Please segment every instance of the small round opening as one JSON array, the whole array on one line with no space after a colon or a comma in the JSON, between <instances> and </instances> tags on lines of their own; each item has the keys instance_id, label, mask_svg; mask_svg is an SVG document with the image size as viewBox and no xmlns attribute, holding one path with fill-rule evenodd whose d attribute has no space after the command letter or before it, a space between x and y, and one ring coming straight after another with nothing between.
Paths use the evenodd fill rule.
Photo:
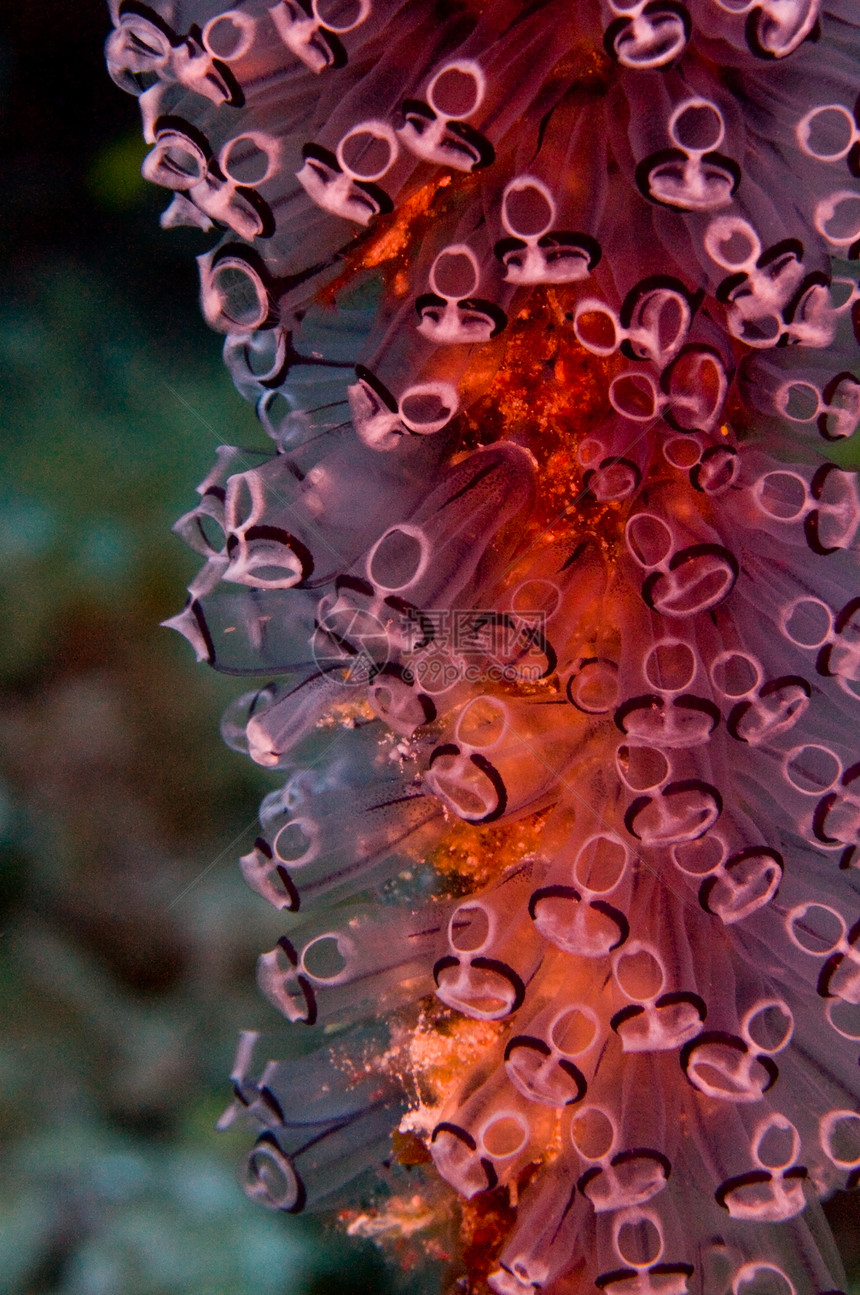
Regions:
<instances>
[{"instance_id":1,"label":"small round opening","mask_svg":"<svg viewBox=\"0 0 860 1295\"><path fill-rule=\"evenodd\" d=\"M337 34L344 34L354 29L367 19L371 11L371 0L312 0L312 11L318 22L328 30Z\"/></svg>"},{"instance_id":2,"label":"small round opening","mask_svg":"<svg viewBox=\"0 0 860 1295\"><path fill-rule=\"evenodd\" d=\"M402 590L414 582L421 570L424 553L421 537L401 529L393 529L380 539L369 561L369 574L372 581L378 588L388 591Z\"/></svg>"},{"instance_id":3,"label":"small round opening","mask_svg":"<svg viewBox=\"0 0 860 1295\"><path fill-rule=\"evenodd\" d=\"M860 1115L852 1111L845 1110L830 1112L822 1118L820 1126L822 1147L829 1158L841 1168L852 1168L860 1164Z\"/></svg>"},{"instance_id":4,"label":"small round opening","mask_svg":"<svg viewBox=\"0 0 860 1295\"><path fill-rule=\"evenodd\" d=\"M574 866L574 880L579 886L593 893L609 893L619 884L626 868L627 860L627 850L621 842L601 834L587 842L580 850Z\"/></svg>"},{"instance_id":5,"label":"small round opening","mask_svg":"<svg viewBox=\"0 0 860 1295\"><path fill-rule=\"evenodd\" d=\"M598 307L577 311L574 326L577 338L585 348L597 354L608 355L616 349L619 341L615 321L610 313L605 309Z\"/></svg>"},{"instance_id":6,"label":"small round opening","mask_svg":"<svg viewBox=\"0 0 860 1295\"><path fill-rule=\"evenodd\" d=\"M341 949L341 937L333 933L318 936L306 946L302 955L302 967L306 974L320 982L330 982L338 979L347 968L347 960Z\"/></svg>"},{"instance_id":7,"label":"small round opening","mask_svg":"<svg viewBox=\"0 0 860 1295\"><path fill-rule=\"evenodd\" d=\"M718 148L724 137L724 125L721 113L714 104L704 101L692 101L675 111L670 129L670 133L679 148L693 152L705 152Z\"/></svg>"},{"instance_id":8,"label":"small round opening","mask_svg":"<svg viewBox=\"0 0 860 1295\"><path fill-rule=\"evenodd\" d=\"M784 385L777 390L775 398L777 409L790 420L803 423L811 422L819 413L821 401L818 389L808 382L793 382Z\"/></svg>"},{"instance_id":9,"label":"small round opening","mask_svg":"<svg viewBox=\"0 0 860 1295\"><path fill-rule=\"evenodd\" d=\"M701 446L697 439L686 436L677 436L669 439L665 442L663 450L664 456L671 466L687 471L698 463L701 457Z\"/></svg>"},{"instance_id":10,"label":"small round opening","mask_svg":"<svg viewBox=\"0 0 860 1295\"><path fill-rule=\"evenodd\" d=\"M784 631L789 640L798 646L809 648L819 647L827 638L831 627L831 615L826 605L816 599L801 598L784 611L782 620Z\"/></svg>"},{"instance_id":11,"label":"small round opening","mask_svg":"<svg viewBox=\"0 0 860 1295\"><path fill-rule=\"evenodd\" d=\"M793 1125L782 1117L776 1116L758 1132L754 1146L754 1153L763 1167L772 1171L780 1171L786 1169L793 1163L799 1148L799 1141L797 1132Z\"/></svg>"},{"instance_id":12,"label":"small round opening","mask_svg":"<svg viewBox=\"0 0 860 1295\"><path fill-rule=\"evenodd\" d=\"M761 678L761 670L754 658L745 653L729 652L717 657L711 668L711 677L714 685L725 697L734 698L746 696L758 686Z\"/></svg>"},{"instance_id":13,"label":"small round opening","mask_svg":"<svg viewBox=\"0 0 860 1295\"><path fill-rule=\"evenodd\" d=\"M633 1267L646 1267L657 1262L662 1251L663 1245L661 1234L655 1222L645 1214L635 1218L629 1218L622 1222L618 1228L616 1236L616 1247L620 1260Z\"/></svg>"},{"instance_id":14,"label":"small round opening","mask_svg":"<svg viewBox=\"0 0 860 1295\"><path fill-rule=\"evenodd\" d=\"M672 854L674 861L681 871L693 877L700 877L708 875L719 867L726 855L725 845L719 838L711 835L705 835L697 840L677 844L672 847Z\"/></svg>"},{"instance_id":15,"label":"small round opening","mask_svg":"<svg viewBox=\"0 0 860 1295\"><path fill-rule=\"evenodd\" d=\"M462 714L457 725L456 736L458 741L473 748L491 748L502 738L507 726L506 708L491 697L483 696L477 698L468 705Z\"/></svg>"},{"instance_id":16,"label":"small round opening","mask_svg":"<svg viewBox=\"0 0 860 1295\"><path fill-rule=\"evenodd\" d=\"M507 187L503 200L503 209L504 219L510 233L515 236L525 239L532 239L542 236L551 226L555 215L554 204L548 190L540 183L532 179L522 178L514 181Z\"/></svg>"},{"instance_id":17,"label":"small round opening","mask_svg":"<svg viewBox=\"0 0 860 1295\"><path fill-rule=\"evenodd\" d=\"M817 106L798 123L797 132L798 140L802 149L820 161L837 161L846 155L855 139L856 131L854 120L846 107L836 104Z\"/></svg>"},{"instance_id":18,"label":"small round opening","mask_svg":"<svg viewBox=\"0 0 860 1295\"><path fill-rule=\"evenodd\" d=\"M696 670L696 658L694 652L686 643L679 641L667 641L655 645L648 654L645 661L644 674L650 686L658 690L679 691L688 687L692 681Z\"/></svg>"},{"instance_id":19,"label":"small round opening","mask_svg":"<svg viewBox=\"0 0 860 1295\"><path fill-rule=\"evenodd\" d=\"M171 187L189 188L201 180L207 170L207 161L201 150L178 133L169 132L158 137L155 152L160 170L160 177Z\"/></svg>"},{"instance_id":20,"label":"small round opening","mask_svg":"<svg viewBox=\"0 0 860 1295\"><path fill-rule=\"evenodd\" d=\"M645 1001L655 998L662 990L665 978L663 970L655 955L645 948L641 948L635 951L622 953L615 965L615 978L620 988L629 998L639 1001Z\"/></svg>"},{"instance_id":21,"label":"small round opening","mask_svg":"<svg viewBox=\"0 0 860 1295\"><path fill-rule=\"evenodd\" d=\"M372 123L365 123L354 128L342 139L337 151L338 160L343 169L361 181L374 181L380 179L388 170L395 159L397 148L396 138L390 128Z\"/></svg>"},{"instance_id":22,"label":"small round opening","mask_svg":"<svg viewBox=\"0 0 860 1295\"><path fill-rule=\"evenodd\" d=\"M486 946L490 938L492 928L490 916L484 906L475 903L460 906L451 917L449 928L449 940L452 948L458 952L474 954Z\"/></svg>"},{"instance_id":23,"label":"small round opening","mask_svg":"<svg viewBox=\"0 0 860 1295\"><path fill-rule=\"evenodd\" d=\"M591 1107L580 1112L571 1122L571 1138L576 1149L584 1158L591 1160L601 1160L612 1151L615 1135L614 1126L609 1116L601 1108Z\"/></svg>"},{"instance_id":24,"label":"small round opening","mask_svg":"<svg viewBox=\"0 0 860 1295\"><path fill-rule=\"evenodd\" d=\"M484 817L495 810L499 802L499 791L489 776L474 763L459 756L445 755L437 758L427 776L428 785L460 816L473 821Z\"/></svg>"},{"instance_id":25,"label":"small round opening","mask_svg":"<svg viewBox=\"0 0 860 1295\"><path fill-rule=\"evenodd\" d=\"M628 373L615 378L610 385L609 394L610 401L618 413L633 420L642 421L655 417L658 407L657 393L653 383L646 374Z\"/></svg>"},{"instance_id":26,"label":"small round opening","mask_svg":"<svg viewBox=\"0 0 860 1295\"><path fill-rule=\"evenodd\" d=\"M806 503L806 483L797 474L781 471L775 471L766 474L759 479L755 487L758 500L763 511L776 520L787 521L797 518L802 512Z\"/></svg>"},{"instance_id":27,"label":"small round opening","mask_svg":"<svg viewBox=\"0 0 860 1295\"><path fill-rule=\"evenodd\" d=\"M594 714L604 713L616 706L618 699L618 684L617 669L613 662L593 660L582 664L579 669L569 680L567 686L568 697L572 704L585 713Z\"/></svg>"},{"instance_id":28,"label":"small round opening","mask_svg":"<svg viewBox=\"0 0 860 1295\"><path fill-rule=\"evenodd\" d=\"M437 431L446 425L456 411L458 402L455 390L446 384L437 383L411 388L404 393L399 402L399 411L408 428L414 432L427 434Z\"/></svg>"},{"instance_id":29,"label":"small round opening","mask_svg":"<svg viewBox=\"0 0 860 1295\"><path fill-rule=\"evenodd\" d=\"M795 749L788 754L784 767L787 780L797 790L808 795L820 795L830 789L841 775L841 763L835 754L827 748L813 743Z\"/></svg>"},{"instance_id":30,"label":"small round opening","mask_svg":"<svg viewBox=\"0 0 860 1295\"><path fill-rule=\"evenodd\" d=\"M774 1265L749 1262L739 1269L732 1283L732 1295L795 1295L795 1287L783 1271Z\"/></svg>"},{"instance_id":31,"label":"small round opening","mask_svg":"<svg viewBox=\"0 0 860 1295\"><path fill-rule=\"evenodd\" d=\"M302 860L308 853L312 845L312 839L306 830L308 825L299 820L294 820L283 827L274 840L274 850L277 857L285 863L294 864Z\"/></svg>"},{"instance_id":32,"label":"small round opening","mask_svg":"<svg viewBox=\"0 0 860 1295\"><path fill-rule=\"evenodd\" d=\"M248 1157L245 1165L244 1187L250 1197L271 1209L292 1210L299 1200L299 1185L297 1177L287 1157L276 1146L263 1144L255 1147Z\"/></svg>"},{"instance_id":33,"label":"small round opening","mask_svg":"<svg viewBox=\"0 0 860 1295\"><path fill-rule=\"evenodd\" d=\"M577 1057L592 1047L598 1035L598 1022L590 1011L579 1008L572 1008L558 1016L553 1023L550 1030L550 1040L554 1048L565 1057Z\"/></svg>"},{"instance_id":34,"label":"small round opening","mask_svg":"<svg viewBox=\"0 0 860 1295\"><path fill-rule=\"evenodd\" d=\"M835 950L844 938L846 929L844 920L836 910L822 904L807 903L789 913L788 922L789 933L794 943L804 951L818 957L826 956Z\"/></svg>"},{"instance_id":35,"label":"small round opening","mask_svg":"<svg viewBox=\"0 0 860 1295\"><path fill-rule=\"evenodd\" d=\"M669 762L664 754L655 748L635 746L625 743L618 747L616 754L616 764L619 774L628 787L633 791L644 792L658 787L668 778L670 770Z\"/></svg>"},{"instance_id":36,"label":"small round opening","mask_svg":"<svg viewBox=\"0 0 860 1295\"><path fill-rule=\"evenodd\" d=\"M437 295L454 300L470 297L474 294L478 286L479 278L477 263L471 251L464 245L457 245L440 252L433 265L430 276L431 288Z\"/></svg>"},{"instance_id":37,"label":"small round opening","mask_svg":"<svg viewBox=\"0 0 860 1295\"><path fill-rule=\"evenodd\" d=\"M815 223L819 232L833 244L839 247L844 247L854 242L860 235L860 196L850 191L843 191L821 201L816 209Z\"/></svg>"},{"instance_id":38,"label":"small round opening","mask_svg":"<svg viewBox=\"0 0 860 1295\"><path fill-rule=\"evenodd\" d=\"M785 1003L775 1001L762 1004L754 1008L746 1021L746 1033L753 1046L766 1053L775 1053L785 1047L792 1037L793 1029L793 1016Z\"/></svg>"},{"instance_id":39,"label":"small round opening","mask_svg":"<svg viewBox=\"0 0 860 1295\"><path fill-rule=\"evenodd\" d=\"M491 1121L482 1131L481 1142L486 1153L494 1159L508 1158L520 1152L528 1141L529 1129L522 1117L511 1114L503 1114Z\"/></svg>"},{"instance_id":40,"label":"small round opening","mask_svg":"<svg viewBox=\"0 0 860 1295\"><path fill-rule=\"evenodd\" d=\"M227 61L240 58L249 50L253 42L255 30L255 20L249 16L237 11L229 11L216 16L207 23L202 32L203 45L213 57Z\"/></svg>"},{"instance_id":41,"label":"small round opening","mask_svg":"<svg viewBox=\"0 0 860 1295\"><path fill-rule=\"evenodd\" d=\"M270 155L261 138L249 134L236 137L225 145L219 157L221 168L229 178L238 184L246 186L258 185L268 178L272 167Z\"/></svg>"},{"instance_id":42,"label":"small round opening","mask_svg":"<svg viewBox=\"0 0 860 1295\"><path fill-rule=\"evenodd\" d=\"M431 108L439 115L451 119L460 119L468 117L479 107L484 95L484 77L478 64L464 61L451 64L439 72L428 87L427 100Z\"/></svg>"},{"instance_id":43,"label":"small round opening","mask_svg":"<svg viewBox=\"0 0 860 1295\"><path fill-rule=\"evenodd\" d=\"M636 561L646 568L656 566L668 558L672 547L672 536L668 526L655 514L641 513L633 517L627 527L627 541L629 550Z\"/></svg>"},{"instance_id":44,"label":"small round opening","mask_svg":"<svg viewBox=\"0 0 860 1295\"><path fill-rule=\"evenodd\" d=\"M825 1010L828 1021L831 1026L841 1037L860 1042L860 1004L853 1004L841 999L828 999Z\"/></svg>"},{"instance_id":45,"label":"small round opening","mask_svg":"<svg viewBox=\"0 0 860 1295\"><path fill-rule=\"evenodd\" d=\"M197 528L204 543L211 552L219 554L223 552L225 543L225 535L222 525L210 515L199 510L195 517Z\"/></svg>"},{"instance_id":46,"label":"small round opening","mask_svg":"<svg viewBox=\"0 0 860 1295\"><path fill-rule=\"evenodd\" d=\"M705 240L707 249L712 258L723 268L731 270L745 268L754 264L760 252L760 243L752 228L745 221L729 218L722 218L714 221L707 232Z\"/></svg>"},{"instance_id":47,"label":"small round opening","mask_svg":"<svg viewBox=\"0 0 860 1295\"><path fill-rule=\"evenodd\" d=\"M245 265L239 262L223 261L212 272L211 283L219 299L220 310L227 320L239 327L251 328L261 325L268 313L267 295L259 278Z\"/></svg>"},{"instance_id":48,"label":"small round opening","mask_svg":"<svg viewBox=\"0 0 860 1295\"><path fill-rule=\"evenodd\" d=\"M643 355L658 359L654 353L655 349L665 356L674 349L689 325L689 306L685 299L675 291L667 289L655 289L644 296L637 306L631 325L631 333L636 332L639 336L631 339L638 347Z\"/></svg>"}]
</instances>

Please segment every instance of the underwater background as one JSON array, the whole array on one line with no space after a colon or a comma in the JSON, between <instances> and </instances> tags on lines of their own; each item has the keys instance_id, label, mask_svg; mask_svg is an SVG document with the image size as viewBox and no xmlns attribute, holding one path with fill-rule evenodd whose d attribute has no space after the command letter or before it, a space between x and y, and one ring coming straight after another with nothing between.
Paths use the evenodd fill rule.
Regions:
<instances>
[{"instance_id":1,"label":"underwater background","mask_svg":"<svg viewBox=\"0 0 860 1295\"><path fill-rule=\"evenodd\" d=\"M194 256L207 242L201 233L157 227L162 198L138 174L144 151L136 104L111 85L101 50L110 22L101 0L7 6L0 18L0 149L3 166L0 245L6 252L0 300L0 824L0 1140L0 1291L22 1295L374 1295L439 1288L438 1273L394 1274L373 1250L315 1222L265 1214L246 1201L235 1179L243 1134L216 1135L238 1028L278 1029L275 1011L259 999L252 974L258 950L279 934L278 921L243 884L235 861L256 836L257 801L275 781L220 744L217 723L236 685L195 668L186 644L158 626L178 609L196 560L170 532L218 444L263 445L266 439L223 373L219 341L199 319ZM860 1290L860 1207L843 1194L826 1207L855 1290Z\"/></svg>"}]
</instances>

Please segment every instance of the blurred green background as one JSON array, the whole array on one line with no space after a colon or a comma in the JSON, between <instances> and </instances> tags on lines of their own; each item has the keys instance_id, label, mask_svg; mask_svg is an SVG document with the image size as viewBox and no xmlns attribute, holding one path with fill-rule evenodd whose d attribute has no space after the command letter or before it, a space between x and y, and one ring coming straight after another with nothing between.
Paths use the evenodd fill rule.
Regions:
<instances>
[{"instance_id":1,"label":"blurred green background","mask_svg":"<svg viewBox=\"0 0 860 1295\"><path fill-rule=\"evenodd\" d=\"M179 609L195 560L169 532L222 443L263 444L265 440L222 369L219 343L198 318L195 255L207 245L205 235L157 227L166 198L143 184L137 105L108 81L100 52L109 25L100 0L18 2L0 13L0 153L3 169L0 244L7 251L0 300L0 896L0 1140L0 1292L27 1295L387 1295L396 1280L369 1245L350 1244L322 1225L268 1214L244 1201L235 1172L247 1133L215 1135L239 1027L277 1028L254 986L255 957L277 937L277 917L242 884L235 861L255 836L257 801L273 782L219 741L218 714L239 686L195 666L189 646L158 624ZM855 1280L860 1273L860 1234L854 1202L841 1197L829 1208Z\"/></svg>"}]
</instances>

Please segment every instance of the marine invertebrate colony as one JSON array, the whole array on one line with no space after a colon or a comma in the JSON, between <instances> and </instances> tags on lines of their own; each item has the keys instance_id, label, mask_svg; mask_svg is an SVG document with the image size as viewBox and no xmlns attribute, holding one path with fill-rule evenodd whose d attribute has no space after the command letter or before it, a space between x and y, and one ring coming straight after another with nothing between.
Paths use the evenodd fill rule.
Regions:
<instances>
[{"instance_id":1,"label":"marine invertebrate colony","mask_svg":"<svg viewBox=\"0 0 860 1295\"><path fill-rule=\"evenodd\" d=\"M253 681L224 721L227 739L286 778L261 807L262 835L241 865L247 882L284 913L284 937L260 962L261 989L290 1022L317 1031L317 1048L293 1062L270 1061L247 1035L237 1054L235 1107L259 1132L246 1169L250 1195L285 1212L345 1201L350 1182L384 1160L383 1184L349 1213L353 1230L413 1238L442 1253L458 1220L471 1286L504 1295L570 1291L790 1293L833 1291L842 1280L816 1198L858 1178L860 760L855 735L860 670L857 479L831 456L860 420L860 385L851 372L860 307L853 261L860 252L857 8L846 0L278 0L221 10L213 0L121 1L107 49L112 76L141 99L148 178L174 192L162 222L216 231L214 248L199 258L204 316L225 335L225 363L275 442L271 456L224 448L178 531L206 560L174 625L213 667ZM417 1196L404 1164L432 1160Z\"/></svg>"}]
</instances>

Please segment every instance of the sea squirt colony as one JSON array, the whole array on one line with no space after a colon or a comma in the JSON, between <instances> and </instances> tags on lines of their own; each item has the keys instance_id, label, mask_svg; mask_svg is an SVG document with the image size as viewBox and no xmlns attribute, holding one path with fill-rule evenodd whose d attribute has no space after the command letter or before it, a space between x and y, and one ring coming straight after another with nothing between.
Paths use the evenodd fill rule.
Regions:
<instances>
[{"instance_id":1,"label":"sea squirt colony","mask_svg":"<svg viewBox=\"0 0 860 1295\"><path fill-rule=\"evenodd\" d=\"M616 1295L823 1295L845 1282L818 1198L860 1180L860 837L858 483L843 447L859 425L860 138L858 8L849 0L263 0L221 10L213 0L112 1L109 71L139 102L148 147L143 175L173 193L161 223L212 232L199 260L203 315L224 337L226 367L274 442L271 454L224 447L177 531L205 560L173 625L214 668L250 681L224 721L226 740L285 779L262 803L260 837L241 865L247 883L283 913L284 936L259 962L263 994L317 1045L292 1061L267 1060L255 1035L240 1039L231 1110L257 1129L245 1172L248 1193L273 1209L338 1208L352 1232L389 1239L405 1255L455 1256L462 1290L563 1295L600 1288Z\"/></svg>"}]
</instances>

